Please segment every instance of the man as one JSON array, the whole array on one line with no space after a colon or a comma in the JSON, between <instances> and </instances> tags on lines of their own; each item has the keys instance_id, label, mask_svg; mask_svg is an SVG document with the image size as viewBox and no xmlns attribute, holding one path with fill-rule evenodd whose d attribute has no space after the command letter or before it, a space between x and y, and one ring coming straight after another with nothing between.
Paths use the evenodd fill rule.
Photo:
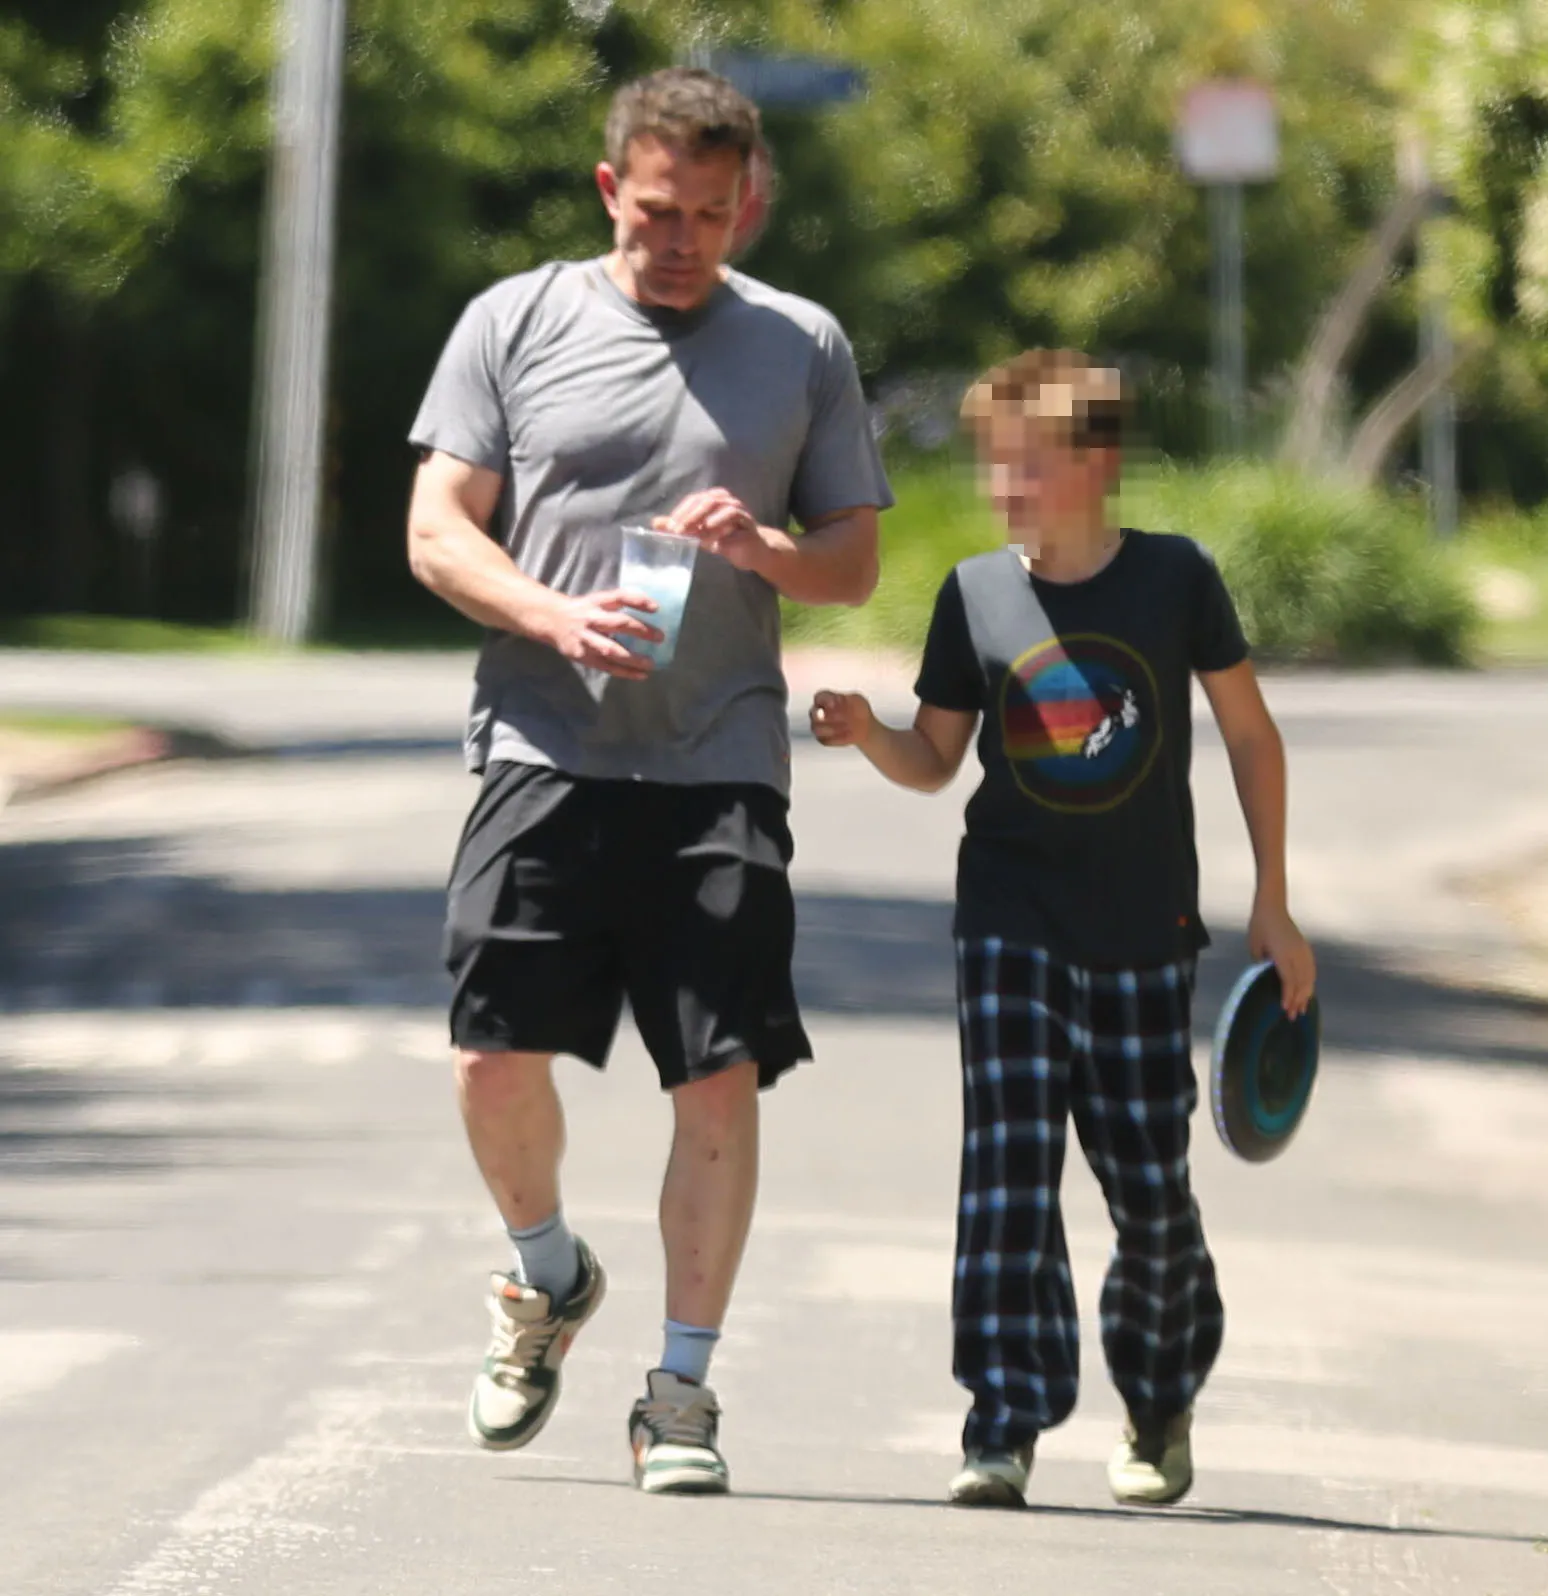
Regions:
<instances>
[{"instance_id":1,"label":"man","mask_svg":"<svg viewBox=\"0 0 1548 1596\"><path fill-rule=\"evenodd\" d=\"M847 342L827 312L729 269L725 259L761 203L747 174L762 145L757 110L719 77L676 67L623 87L612 104L597 182L615 237L604 259L553 264L502 282L472 303L451 336L410 437L421 454L409 519L410 564L419 581L490 630L477 670L467 756L483 780L451 873L446 944L458 1084L470 1145L513 1241L513 1267L492 1277L493 1337L471 1399L470 1432L487 1448L525 1446L552 1414L564 1353L604 1295L601 1264L564 1221L557 1184L564 1120L550 1069L557 1053L604 1065L625 995L675 1111L675 1136L660 1201L666 1264L665 1347L629 1420L637 1484L647 1491L724 1492L729 1485L707 1373L750 1224L756 1186L759 1091L810 1054L793 993L786 693L779 659L779 595L810 604L863 604L876 584L878 510L891 504ZM656 670L637 645L659 639L647 597L617 587L621 526L645 521L701 544L675 659Z\"/></svg>"}]
</instances>

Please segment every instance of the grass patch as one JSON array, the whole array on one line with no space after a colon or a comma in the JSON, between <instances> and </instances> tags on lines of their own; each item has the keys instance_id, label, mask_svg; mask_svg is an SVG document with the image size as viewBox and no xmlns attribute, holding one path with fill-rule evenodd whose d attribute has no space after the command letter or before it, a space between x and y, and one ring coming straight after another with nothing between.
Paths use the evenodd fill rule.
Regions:
<instances>
[{"instance_id":1,"label":"grass patch","mask_svg":"<svg viewBox=\"0 0 1548 1596\"><path fill-rule=\"evenodd\" d=\"M1533 664L1548 662L1548 512L1532 516L1515 513L1485 513L1469 522L1455 550L1482 616L1478 654L1488 663Z\"/></svg>"},{"instance_id":2,"label":"grass patch","mask_svg":"<svg viewBox=\"0 0 1548 1596\"><path fill-rule=\"evenodd\" d=\"M129 723L114 719L53 713L19 711L15 712L0 712L0 736L66 742L77 740L92 740L129 729Z\"/></svg>"},{"instance_id":3,"label":"grass patch","mask_svg":"<svg viewBox=\"0 0 1548 1596\"><path fill-rule=\"evenodd\" d=\"M271 647L239 627L210 627L144 618L74 614L10 618L0 621L0 646L92 652L141 653L231 653L268 651Z\"/></svg>"},{"instance_id":4,"label":"grass patch","mask_svg":"<svg viewBox=\"0 0 1548 1596\"><path fill-rule=\"evenodd\" d=\"M285 647L257 636L241 625L216 627L134 617L65 614L0 619L0 647L134 654L178 653L240 655L274 655L289 652ZM404 617L350 618L330 625L320 637L303 646L309 652L351 651L430 652L477 648L483 632L445 605L436 604Z\"/></svg>"}]
</instances>

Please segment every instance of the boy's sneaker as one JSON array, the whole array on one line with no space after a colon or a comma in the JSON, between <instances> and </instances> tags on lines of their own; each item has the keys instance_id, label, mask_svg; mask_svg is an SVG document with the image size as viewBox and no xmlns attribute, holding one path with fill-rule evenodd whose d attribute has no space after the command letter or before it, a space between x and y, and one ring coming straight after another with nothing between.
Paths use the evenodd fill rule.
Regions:
<instances>
[{"instance_id":1,"label":"boy's sneaker","mask_svg":"<svg viewBox=\"0 0 1548 1596\"><path fill-rule=\"evenodd\" d=\"M647 1375L647 1396L636 1402L630 1416L629 1431L634 1457L634 1482L643 1491L651 1493L692 1494L725 1494L729 1489L728 1469L716 1446L720 1410L713 1391L658 1368Z\"/></svg>"},{"instance_id":2,"label":"boy's sneaker","mask_svg":"<svg viewBox=\"0 0 1548 1596\"><path fill-rule=\"evenodd\" d=\"M1193 1482L1191 1447L1191 1411L1186 1411L1169 1420L1137 1425L1131 1418L1125 1428L1124 1437L1108 1464L1108 1480L1115 1499L1124 1505L1164 1505L1178 1501L1187 1493Z\"/></svg>"},{"instance_id":3,"label":"boy's sneaker","mask_svg":"<svg viewBox=\"0 0 1548 1596\"><path fill-rule=\"evenodd\" d=\"M598 1308L605 1293L605 1275L590 1249L577 1239L580 1270L568 1300L556 1310L549 1294L496 1271L491 1277L490 1311L493 1335L471 1397L467 1424L472 1438L488 1450L512 1450L526 1445L539 1433L554 1409L560 1390L560 1366L579 1330Z\"/></svg>"},{"instance_id":4,"label":"boy's sneaker","mask_svg":"<svg viewBox=\"0 0 1548 1596\"><path fill-rule=\"evenodd\" d=\"M1020 1508L1025 1507L1025 1493L1033 1462L1035 1439L1014 1450L967 1452L961 1469L948 1485L948 1501L954 1505L969 1507Z\"/></svg>"}]
</instances>

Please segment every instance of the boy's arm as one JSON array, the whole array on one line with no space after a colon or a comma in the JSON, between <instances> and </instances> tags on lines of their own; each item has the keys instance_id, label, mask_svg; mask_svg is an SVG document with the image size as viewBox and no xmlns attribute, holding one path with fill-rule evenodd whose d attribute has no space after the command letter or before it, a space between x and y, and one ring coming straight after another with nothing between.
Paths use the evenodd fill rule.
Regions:
<instances>
[{"instance_id":1,"label":"boy's arm","mask_svg":"<svg viewBox=\"0 0 1548 1596\"><path fill-rule=\"evenodd\" d=\"M1313 952L1289 914L1286 860L1286 767L1282 739L1263 699L1251 661L1244 661L1223 671L1201 672L1199 678L1225 743L1257 867L1257 888L1247 935L1252 957L1272 959L1280 974L1285 1010L1293 1017L1303 1013L1314 991L1316 975Z\"/></svg>"},{"instance_id":2,"label":"boy's arm","mask_svg":"<svg viewBox=\"0 0 1548 1596\"><path fill-rule=\"evenodd\" d=\"M959 770L975 730L977 714L920 703L911 729L893 728L878 720L864 695L821 691L815 695L810 715L813 734L822 745L830 747L856 746L882 774L899 785L921 792L936 792L948 785Z\"/></svg>"}]
</instances>

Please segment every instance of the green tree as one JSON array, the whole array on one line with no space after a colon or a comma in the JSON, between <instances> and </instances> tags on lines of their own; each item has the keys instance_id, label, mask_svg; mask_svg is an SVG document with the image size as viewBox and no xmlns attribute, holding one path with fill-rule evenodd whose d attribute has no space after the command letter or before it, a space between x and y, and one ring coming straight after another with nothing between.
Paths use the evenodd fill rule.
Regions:
<instances>
[{"instance_id":1,"label":"green tree","mask_svg":"<svg viewBox=\"0 0 1548 1596\"><path fill-rule=\"evenodd\" d=\"M401 441L440 343L464 300L504 272L605 248L606 229L591 179L608 91L621 78L709 44L806 51L858 62L870 86L857 103L767 116L782 194L748 269L832 306L850 330L868 380L878 387L925 370L967 371L1029 343L1071 343L1125 358L1178 406L1158 413L1162 443L1184 453L1201 441L1199 394L1207 344L1207 238L1202 197L1176 169L1172 120L1183 87L1207 75L1249 72L1274 84L1282 119L1283 173L1248 201L1248 310L1253 371L1267 412L1394 196L1397 134L1417 127L1458 209L1432 232L1461 335L1482 334L1487 348L1466 373L1477 475L1524 492L1545 489L1542 392L1548 311L1548 206L1544 178L1543 0L1211 0L669 0L351 0L330 459L329 547L337 619L421 603L402 569L400 522L410 464ZM273 0L16 0L0 27L0 415L0 516L37 534L0 543L0 604L152 603L169 614L215 618L239 610L259 219L265 172ZM1402 243L1377 277L1336 368L1358 414L1413 368L1418 280ZM105 509L110 477L130 464L146 465L166 484L168 516L155 593L135 595Z\"/></svg>"},{"instance_id":2,"label":"green tree","mask_svg":"<svg viewBox=\"0 0 1548 1596\"><path fill-rule=\"evenodd\" d=\"M0 37L7 88L0 110L19 130L0 156L0 216L15 217L0 276L20 298L8 342L31 366L6 384L21 469L0 493L11 524L49 526L49 543L15 551L6 593L60 605L110 604L123 597L122 558L101 515L109 475L130 462L146 465L169 486L169 516L156 603L175 615L230 615L240 599L259 212L265 168L273 6L266 0L149 0L123 9L95 49L67 50L15 25ZM333 559L344 608L357 610L381 590L409 597L397 536L409 463L401 441L431 361L463 299L495 277L553 254L592 252L604 237L588 190L607 81L653 58L649 33L622 11L594 29L561 0L359 0L351 8L331 454ZM99 102L90 117L65 114L88 88ZM28 390L38 380L52 396L40 412Z\"/></svg>"}]
</instances>

